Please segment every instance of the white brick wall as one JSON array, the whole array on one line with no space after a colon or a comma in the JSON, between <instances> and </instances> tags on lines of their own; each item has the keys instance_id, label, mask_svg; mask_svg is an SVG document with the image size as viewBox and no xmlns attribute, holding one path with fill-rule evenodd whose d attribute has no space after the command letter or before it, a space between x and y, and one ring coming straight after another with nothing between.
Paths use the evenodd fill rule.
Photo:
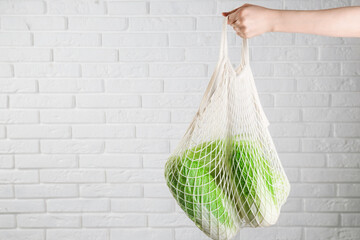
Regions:
<instances>
[{"instance_id":1,"label":"white brick wall","mask_svg":"<svg viewBox=\"0 0 360 240\"><path fill-rule=\"evenodd\" d=\"M181 0L0 0L0 240L116 240L120 239L145 240L178 240L207 239L183 213L169 193L163 175L165 161L184 133L197 108L217 60L220 40L221 12L242 5L246 1L224 0L191 1ZM258 229L242 229L236 239L270 240L355 240L360 238L360 38L340 38L303 34L279 33L267 33L249 40L251 66L265 111L271 123L270 130L287 174L292 184L291 194L275 227ZM320 9L360 4L359 0L265 0L255 0L250 2L272 8L287 9ZM241 39L230 31L228 37L230 59L236 64L240 63Z\"/></svg>"}]
</instances>

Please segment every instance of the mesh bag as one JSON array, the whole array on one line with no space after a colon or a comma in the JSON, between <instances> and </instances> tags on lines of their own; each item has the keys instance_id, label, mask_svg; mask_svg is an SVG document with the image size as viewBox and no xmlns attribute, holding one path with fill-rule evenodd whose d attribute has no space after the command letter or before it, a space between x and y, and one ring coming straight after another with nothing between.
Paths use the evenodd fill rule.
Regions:
<instances>
[{"instance_id":1,"label":"mesh bag","mask_svg":"<svg viewBox=\"0 0 360 240\"><path fill-rule=\"evenodd\" d=\"M242 60L238 68L234 69L227 56L227 18L224 18L219 60L201 102L198 110L185 134L165 164L165 176L167 184L173 196L189 218L206 234L213 239L230 239L235 236L241 227L263 227L275 224L279 216L281 207L287 199L290 189L290 185L279 159L268 129L269 122L264 113L260 103L249 62L248 39L242 39Z\"/></svg>"}]
</instances>

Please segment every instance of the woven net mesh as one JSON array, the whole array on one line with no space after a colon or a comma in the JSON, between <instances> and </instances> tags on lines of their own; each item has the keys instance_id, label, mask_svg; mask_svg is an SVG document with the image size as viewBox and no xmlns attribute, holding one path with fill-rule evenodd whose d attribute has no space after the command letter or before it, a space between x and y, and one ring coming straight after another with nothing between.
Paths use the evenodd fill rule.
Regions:
<instances>
[{"instance_id":1,"label":"woven net mesh","mask_svg":"<svg viewBox=\"0 0 360 240\"><path fill-rule=\"evenodd\" d=\"M185 134L167 161L165 167L165 178L171 193L188 217L206 234L213 239L232 239L241 227L263 227L275 224L279 216L281 207L287 199L290 189L290 185L282 166L268 129L269 123L264 113L260 103L253 76L248 61L248 54L247 39L243 39L242 62L238 69L234 69L227 56L226 39L226 18L223 27L222 42L219 61L210 81L198 110Z\"/></svg>"}]
</instances>

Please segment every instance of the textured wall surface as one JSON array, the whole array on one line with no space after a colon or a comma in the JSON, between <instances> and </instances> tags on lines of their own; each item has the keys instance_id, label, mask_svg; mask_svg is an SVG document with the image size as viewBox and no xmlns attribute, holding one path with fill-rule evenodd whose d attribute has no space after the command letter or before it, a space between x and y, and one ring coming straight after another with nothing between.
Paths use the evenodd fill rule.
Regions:
<instances>
[{"instance_id":1,"label":"textured wall surface","mask_svg":"<svg viewBox=\"0 0 360 240\"><path fill-rule=\"evenodd\" d=\"M198 1L162 1L26 0L0 0L0 231L0 240L116 240L123 239L178 240L207 239L184 215L171 196L164 182L163 169L166 159L184 133L196 110L217 60L223 10L230 10L245 3L241 1L204 0ZM276 227L242 230L236 239L269 240L353 240L360 238L360 38L341 38L289 33L268 33L249 39L250 63L265 111L271 123L270 130L293 188ZM360 4L358 0L266 0L249 2L271 8L284 9L319 9ZM230 29L228 37L230 56L235 65L240 62L241 39Z\"/></svg>"}]
</instances>

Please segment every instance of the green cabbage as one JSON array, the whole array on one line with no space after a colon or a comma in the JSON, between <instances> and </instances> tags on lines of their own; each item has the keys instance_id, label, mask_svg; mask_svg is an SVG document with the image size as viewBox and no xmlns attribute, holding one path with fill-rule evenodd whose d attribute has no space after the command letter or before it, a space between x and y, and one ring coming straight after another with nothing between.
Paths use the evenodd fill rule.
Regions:
<instances>
[{"instance_id":1,"label":"green cabbage","mask_svg":"<svg viewBox=\"0 0 360 240\"><path fill-rule=\"evenodd\" d=\"M220 140L209 142L205 142L185 151L181 156L171 156L165 165L165 178L172 194L189 218L203 231L210 237L215 236L216 239L227 239L235 234L242 223L254 227L271 225L276 222L280 209L279 209L285 199L279 199L279 191L289 188L288 182L285 175L278 170L271 167L271 163L266 159L261 144L253 141L239 140L234 136L231 140Z\"/></svg>"}]
</instances>

